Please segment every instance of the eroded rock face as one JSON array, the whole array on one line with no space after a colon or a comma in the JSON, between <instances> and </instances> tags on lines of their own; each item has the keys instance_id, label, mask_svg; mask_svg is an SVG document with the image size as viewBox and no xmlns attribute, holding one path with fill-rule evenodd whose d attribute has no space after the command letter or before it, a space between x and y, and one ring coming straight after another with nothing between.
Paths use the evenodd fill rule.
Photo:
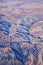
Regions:
<instances>
[{"instance_id":1,"label":"eroded rock face","mask_svg":"<svg viewBox=\"0 0 43 65\"><path fill-rule=\"evenodd\" d=\"M0 0L0 65L43 65L43 1L41 0L24 0L26 1L22 0L15 0L17 1L13 0L9 0L5 1L6 0Z\"/></svg>"},{"instance_id":2,"label":"eroded rock face","mask_svg":"<svg viewBox=\"0 0 43 65\"><path fill-rule=\"evenodd\" d=\"M42 27L43 25L43 21L39 21L33 25L30 29L30 31L33 36L33 38L31 37L32 42L34 42L35 44L35 42L39 43L43 43L43 31Z\"/></svg>"}]
</instances>

